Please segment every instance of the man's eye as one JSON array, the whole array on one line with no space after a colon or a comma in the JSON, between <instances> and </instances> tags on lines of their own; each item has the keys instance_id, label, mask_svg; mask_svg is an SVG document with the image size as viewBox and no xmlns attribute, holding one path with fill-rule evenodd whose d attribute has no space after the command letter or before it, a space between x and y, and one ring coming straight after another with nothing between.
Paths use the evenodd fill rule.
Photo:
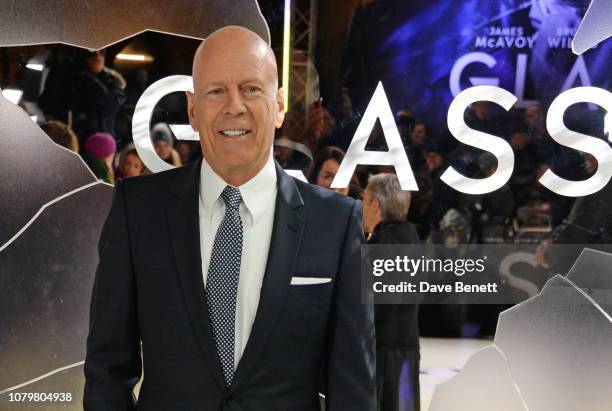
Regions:
<instances>
[{"instance_id":1,"label":"man's eye","mask_svg":"<svg viewBox=\"0 0 612 411\"><path fill-rule=\"evenodd\" d=\"M251 94L255 94L261 91L261 90L259 87L255 86L246 86L244 90L245 92Z\"/></svg>"},{"instance_id":2,"label":"man's eye","mask_svg":"<svg viewBox=\"0 0 612 411\"><path fill-rule=\"evenodd\" d=\"M221 89L214 89L207 92L206 95L211 96L219 96L223 94L223 90Z\"/></svg>"}]
</instances>

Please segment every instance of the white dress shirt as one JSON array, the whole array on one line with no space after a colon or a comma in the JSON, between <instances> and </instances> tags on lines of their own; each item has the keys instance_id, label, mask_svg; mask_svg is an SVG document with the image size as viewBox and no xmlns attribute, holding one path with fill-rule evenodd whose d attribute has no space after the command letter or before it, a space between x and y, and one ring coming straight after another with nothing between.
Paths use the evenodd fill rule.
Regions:
<instances>
[{"instance_id":1,"label":"white dress shirt","mask_svg":"<svg viewBox=\"0 0 612 411\"><path fill-rule=\"evenodd\" d=\"M236 368L241 358L249 338L259 303L261 288L266 266L272 231L277 191L277 179L274 161L271 154L262 170L250 180L238 187L242 197L239 212L243 227L243 245L236 305L235 328L235 358L234 367ZM203 280L205 287L214 240L218 229L225 215L225 204L220 195L228 184L214 172L203 158L201 170L200 189L199 223Z\"/></svg>"}]
</instances>

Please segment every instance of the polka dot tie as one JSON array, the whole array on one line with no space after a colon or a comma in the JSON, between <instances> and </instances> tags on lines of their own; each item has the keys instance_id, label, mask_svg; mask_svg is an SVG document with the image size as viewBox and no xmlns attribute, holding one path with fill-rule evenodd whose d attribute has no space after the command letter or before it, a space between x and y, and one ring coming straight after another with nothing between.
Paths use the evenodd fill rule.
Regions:
<instances>
[{"instance_id":1,"label":"polka dot tie","mask_svg":"<svg viewBox=\"0 0 612 411\"><path fill-rule=\"evenodd\" d=\"M234 372L235 319L238 284L240 271L243 239L243 230L242 223L239 213L239 207L242 199L239 189L228 185L220 194L226 205L225 216L219 227L214 240L206 283L206 300L218 354L222 368L225 383L229 387L233 379Z\"/></svg>"}]
</instances>

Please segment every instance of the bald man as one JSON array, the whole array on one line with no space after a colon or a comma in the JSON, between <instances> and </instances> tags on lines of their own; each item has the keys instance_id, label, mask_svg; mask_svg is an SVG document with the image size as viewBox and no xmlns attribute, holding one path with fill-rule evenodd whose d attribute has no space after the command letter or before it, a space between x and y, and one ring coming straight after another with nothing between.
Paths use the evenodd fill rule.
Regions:
<instances>
[{"instance_id":1,"label":"bald man","mask_svg":"<svg viewBox=\"0 0 612 411\"><path fill-rule=\"evenodd\" d=\"M361 304L360 275L360 246L364 241L361 225L361 203L336 193L303 183L287 175L272 158L273 131L282 125L284 114L283 92L278 87L276 62L270 47L254 33L233 25L214 32L196 51L193 68L194 93L188 93L188 113L191 126L199 133L204 160L155 175L126 179L116 184L114 200L99 242L100 259L92 295L85 373L84 410L320 410L319 392L325 393L326 410L375 410L375 358L372 295L365 291L365 304ZM145 369L137 402L132 391Z\"/></svg>"}]
</instances>

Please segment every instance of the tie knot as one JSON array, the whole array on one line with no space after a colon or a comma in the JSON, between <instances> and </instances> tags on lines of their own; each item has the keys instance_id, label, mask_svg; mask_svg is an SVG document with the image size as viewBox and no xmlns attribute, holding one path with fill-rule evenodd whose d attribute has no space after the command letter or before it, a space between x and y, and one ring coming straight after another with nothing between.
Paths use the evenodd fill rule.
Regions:
<instances>
[{"instance_id":1,"label":"tie knot","mask_svg":"<svg viewBox=\"0 0 612 411\"><path fill-rule=\"evenodd\" d=\"M242 200L240 192L238 188L227 185L221 194L221 196L226 205L227 209L238 210L241 200Z\"/></svg>"}]
</instances>

